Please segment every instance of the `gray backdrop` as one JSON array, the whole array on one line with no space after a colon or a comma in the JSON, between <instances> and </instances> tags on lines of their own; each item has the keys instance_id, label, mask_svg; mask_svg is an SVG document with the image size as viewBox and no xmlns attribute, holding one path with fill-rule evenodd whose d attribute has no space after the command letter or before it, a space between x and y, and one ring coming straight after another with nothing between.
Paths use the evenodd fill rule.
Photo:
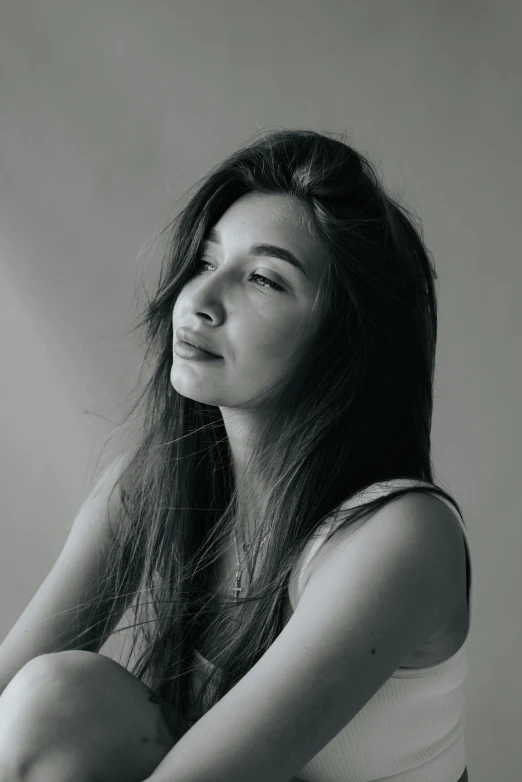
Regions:
<instances>
[{"instance_id":1,"label":"gray backdrop","mask_svg":"<svg viewBox=\"0 0 522 782\"><path fill-rule=\"evenodd\" d=\"M521 684L520 561L522 536L520 520L521 369L520 154L521 124L520 59L521 3L406 0L351 2L295 0L234 1L2 0L0 32L0 196L1 438L0 639L5 636L53 564L91 484L91 474L102 442L119 410L118 402L136 380L141 357L136 339L123 335L135 313L134 290L139 287L140 251L186 189L255 130L281 126L343 131L378 163L386 179L420 214L439 275L440 320L433 431L434 461L439 476L463 506L474 547L474 612L470 643L466 738L471 782L516 782L520 773Z\"/></svg>"}]
</instances>

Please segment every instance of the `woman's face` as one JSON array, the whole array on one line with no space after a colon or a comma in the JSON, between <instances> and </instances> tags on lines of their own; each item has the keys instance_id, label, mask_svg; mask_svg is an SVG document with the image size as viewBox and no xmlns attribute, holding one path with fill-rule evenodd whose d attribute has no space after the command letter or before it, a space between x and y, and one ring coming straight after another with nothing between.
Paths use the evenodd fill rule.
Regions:
<instances>
[{"instance_id":1,"label":"woman's face","mask_svg":"<svg viewBox=\"0 0 522 782\"><path fill-rule=\"evenodd\" d=\"M312 312L322 268L319 253L307 229L308 211L301 202L289 196L249 193L234 203L215 225L213 234L203 246L198 270L180 292L173 311L173 336L176 344L176 331L182 326L195 331L204 339L210 350L222 357L209 361L199 361L181 357L174 352L171 373L172 386L182 395L221 408L225 421L228 408L235 411L263 409L263 399L253 399L291 370L298 360L317 324L318 315ZM262 245L274 245L295 258L302 268L295 267ZM275 289L268 280L282 287Z\"/></svg>"}]
</instances>

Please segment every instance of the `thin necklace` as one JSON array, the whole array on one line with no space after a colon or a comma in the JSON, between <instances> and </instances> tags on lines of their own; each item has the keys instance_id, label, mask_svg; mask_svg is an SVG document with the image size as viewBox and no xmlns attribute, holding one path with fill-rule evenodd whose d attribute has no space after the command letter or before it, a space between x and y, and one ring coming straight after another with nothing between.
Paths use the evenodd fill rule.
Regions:
<instances>
[{"instance_id":1,"label":"thin necklace","mask_svg":"<svg viewBox=\"0 0 522 782\"><path fill-rule=\"evenodd\" d=\"M239 594L242 591L241 582L240 559L239 554L239 548L235 531L234 529L233 533L237 554L237 563L236 582L236 586L231 588L235 591L235 602L239 601L238 600ZM268 536L269 533L266 534L260 543L260 547L262 546Z\"/></svg>"}]
</instances>

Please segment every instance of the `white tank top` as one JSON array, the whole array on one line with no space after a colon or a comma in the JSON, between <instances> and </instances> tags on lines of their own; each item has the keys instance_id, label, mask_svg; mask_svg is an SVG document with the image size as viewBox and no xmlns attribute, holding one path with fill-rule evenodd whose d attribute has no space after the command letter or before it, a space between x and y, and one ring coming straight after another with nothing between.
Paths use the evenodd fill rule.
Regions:
<instances>
[{"instance_id":1,"label":"white tank top","mask_svg":"<svg viewBox=\"0 0 522 782\"><path fill-rule=\"evenodd\" d=\"M441 663L423 668L399 668L331 741L295 774L307 782L421 782L457 782L466 767L464 732L465 683L467 672L467 639L456 653ZM419 480L402 478L373 485L341 505L345 509L360 503L362 498L373 499L402 486L431 485ZM307 545L297 583L297 602L303 589L302 577L306 567L322 545L328 533L342 522L337 516L324 522L325 531L316 532ZM468 604L471 618L471 556L468 532L454 506L440 495L434 494L452 509L459 521L464 537L469 566ZM211 663L195 649L194 696L197 696L199 676ZM352 524L354 530L363 523L363 519ZM289 595L295 611L294 597Z\"/></svg>"}]
</instances>

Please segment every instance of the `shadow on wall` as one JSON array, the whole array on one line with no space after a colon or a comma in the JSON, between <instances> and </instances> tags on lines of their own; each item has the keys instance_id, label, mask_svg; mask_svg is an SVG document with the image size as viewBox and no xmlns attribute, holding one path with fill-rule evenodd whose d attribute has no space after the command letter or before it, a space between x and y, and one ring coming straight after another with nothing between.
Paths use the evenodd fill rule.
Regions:
<instances>
[{"instance_id":1,"label":"shadow on wall","mask_svg":"<svg viewBox=\"0 0 522 782\"><path fill-rule=\"evenodd\" d=\"M30 297L22 295L4 257L1 261L0 280L0 386L2 390L2 403L0 407L0 429L2 440L2 461L0 473L0 490L2 498L2 544L0 548L0 567L7 576L8 594L17 596L13 607L13 600L3 600L0 605L0 637L6 634L19 615L24 601L28 602L56 559L80 505L89 480L89 436L88 423L70 379L74 376L75 368L65 355ZM12 563L25 563L22 569Z\"/></svg>"}]
</instances>

